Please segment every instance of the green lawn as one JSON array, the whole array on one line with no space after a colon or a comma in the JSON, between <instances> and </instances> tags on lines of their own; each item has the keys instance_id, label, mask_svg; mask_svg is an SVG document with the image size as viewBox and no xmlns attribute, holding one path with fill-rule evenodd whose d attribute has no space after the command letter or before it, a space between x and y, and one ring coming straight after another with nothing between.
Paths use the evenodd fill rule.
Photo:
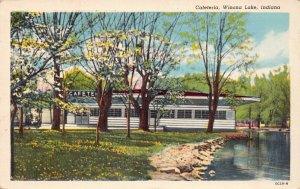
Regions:
<instances>
[{"instance_id":1,"label":"green lawn","mask_svg":"<svg viewBox=\"0 0 300 189\"><path fill-rule=\"evenodd\" d=\"M172 145L191 142L196 142L217 136L216 134L198 133L159 132L155 133L151 132L133 131L131 139L126 139L126 131L112 131L100 134L100 143L98 146L94 144L95 131L67 131L67 135L63 135L59 132L55 131L50 131L26 130L23 137L15 132L14 161L14 179L17 180L103 180L142 180L149 179L148 172L154 169L149 163L148 157L153 153L161 150L168 145Z\"/></svg>"}]
</instances>

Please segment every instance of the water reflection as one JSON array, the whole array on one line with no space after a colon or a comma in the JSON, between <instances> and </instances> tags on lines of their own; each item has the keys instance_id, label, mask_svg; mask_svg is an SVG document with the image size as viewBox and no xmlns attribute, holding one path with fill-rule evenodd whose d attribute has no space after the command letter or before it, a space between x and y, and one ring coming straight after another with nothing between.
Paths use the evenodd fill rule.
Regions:
<instances>
[{"instance_id":1,"label":"water reflection","mask_svg":"<svg viewBox=\"0 0 300 189\"><path fill-rule=\"evenodd\" d=\"M213 163L210 165L208 170L215 170L216 175L212 177L207 174L204 177L209 180L261 180L289 180L290 176L290 134L285 132L263 132L259 133L256 133L254 140L250 141L241 140L239 141L230 141L225 144L224 148L216 152Z\"/></svg>"}]
</instances>

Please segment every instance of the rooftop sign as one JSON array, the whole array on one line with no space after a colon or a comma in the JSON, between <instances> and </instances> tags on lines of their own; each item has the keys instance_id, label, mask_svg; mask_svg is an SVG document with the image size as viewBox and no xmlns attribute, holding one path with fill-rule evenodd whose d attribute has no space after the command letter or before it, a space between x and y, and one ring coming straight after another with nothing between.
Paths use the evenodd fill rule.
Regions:
<instances>
[{"instance_id":1,"label":"rooftop sign","mask_svg":"<svg viewBox=\"0 0 300 189\"><path fill-rule=\"evenodd\" d=\"M96 97L97 94L96 91L88 90L81 90L75 91L77 90L71 90L73 91L68 91L68 96L71 97Z\"/></svg>"}]
</instances>

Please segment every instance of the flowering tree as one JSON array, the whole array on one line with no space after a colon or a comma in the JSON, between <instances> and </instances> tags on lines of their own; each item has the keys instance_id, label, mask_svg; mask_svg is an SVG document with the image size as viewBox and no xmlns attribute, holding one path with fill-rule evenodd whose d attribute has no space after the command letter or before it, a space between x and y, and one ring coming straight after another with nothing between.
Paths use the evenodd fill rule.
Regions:
<instances>
[{"instance_id":1,"label":"flowering tree","mask_svg":"<svg viewBox=\"0 0 300 189\"><path fill-rule=\"evenodd\" d=\"M99 119L97 125L97 132L96 143L100 142L99 141L99 130L106 131L108 130L107 121L107 112L111 105L111 101L113 89L116 85L120 84L121 80L121 76L124 74L125 70L121 65L127 60L131 53L124 48L124 41L126 38L126 33L119 31L106 31L101 33L90 38L86 43L85 47L82 49L84 62L81 63L86 72L90 74L94 78L97 83L97 101L99 108Z\"/></svg>"},{"instance_id":2,"label":"flowering tree","mask_svg":"<svg viewBox=\"0 0 300 189\"><path fill-rule=\"evenodd\" d=\"M52 61L54 69L54 84L53 82L54 95L53 93L54 98L62 100L63 96L62 83L63 78L62 73L63 65L68 62L73 62L78 60L77 56L72 55L72 51L80 44L81 44L86 40L85 35L86 30L87 32L87 24L90 28L95 24L95 20L100 15L96 13L94 17L87 13L85 14L77 12L60 12L48 13L42 12L44 13L35 13L35 17L28 17L29 22L33 32L35 33L44 44L50 47L46 50L51 56ZM60 107L54 104L53 112L53 116L52 129L56 130L60 130Z\"/></svg>"},{"instance_id":3,"label":"flowering tree","mask_svg":"<svg viewBox=\"0 0 300 189\"><path fill-rule=\"evenodd\" d=\"M14 34L11 39L11 64L10 68L11 72L10 78L11 80L11 106L12 104L11 113L11 124L13 127L13 122L16 115L17 108L17 104L21 105L24 95L28 94L32 92L30 88L32 81L35 78L44 71L50 67L50 63L51 57L45 50L49 47L44 44L35 36L31 34L26 31L22 31Z\"/></svg>"},{"instance_id":4,"label":"flowering tree","mask_svg":"<svg viewBox=\"0 0 300 189\"><path fill-rule=\"evenodd\" d=\"M61 62L62 64L61 58L64 58L63 53L67 51L74 42L75 38L73 31L75 27L75 23L80 13L37 13L36 17L29 18L31 26L36 35L43 41L43 43L48 45L49 47L48 51L51 56L53 64L54 70L54 92L53 96L58 99L62 99L62 90L61 83L62 79L61 72ZM53 112L53 116L52 129L56 130L60 130L60 109L55 103L54 105Z\"/></svg>"},{"instance_id":5,"label":"flowering tree","mask_svg":"<svg viewBox=\"0 0 300 189\"><path fill-rule=\"evenodd\" d=\"M159 18L159 14L156 14L150 24L150 28L144 28L150 32L142 31L137 31L137 33L133 39L131 44L133 48L133 63L134 71L141 77L140 86L141 90L141 94L136 98L131 97L132 104L139 115L139 129L149 131L148 118L149 106L151 102L155 97L155 86L159 78L166 77L179 63L179 47L176 43L171 40L175 26L177 22L178 16L174 21L167 25L162 35L155 33L156 28L161 26L155 22ZM127 82L128 77L124 77L125 83L129 84L128 80Z\"/></svg>"}]
</instances>

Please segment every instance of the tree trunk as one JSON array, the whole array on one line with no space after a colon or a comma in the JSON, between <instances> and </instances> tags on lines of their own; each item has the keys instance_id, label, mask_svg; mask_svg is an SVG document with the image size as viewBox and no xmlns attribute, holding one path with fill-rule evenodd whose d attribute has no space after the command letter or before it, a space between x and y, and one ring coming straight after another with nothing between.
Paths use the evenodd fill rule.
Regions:
<instances>
[{"instance_id":1,"label":"tree trunk","mask_svg":"<svg viewBox=\"0 0 300 189\"><path fill-rule=\"evenodd\" d=\"M131 111L130 113L131 108L130 95L132 94L129 94L127 99L128 103L127 101L128 105L128 107L126 111L127 111L127 138L130 138L130 119L131 113L130 115Z\"/></svg>"},{"instance_id":2,"label":"tree trunk","mask_svg":"<svg viewBox=\"0 0 300 189\"><path fill-rule=\"evenodd\" d=\"M50 116L50 122L52 125L52 105L50 100L49 104L49 108Z\"/></svg>"},{"instance_id":3,"label":"tree trunk","mask_svg":"<svg viewBox=\"0 0 300 189\"><path fill-rule=\"evenodd\" d=\"M219 93L218 88L218 84L214 84L217 86L214 86L214 90L213 99L209 99L209 116L207 132L212 132L213 130L214 123L215 119L215 115L217 110L218 104L219 95L217 94ZM211 93L210 95L212 95Z\"/></svg>"},{"instance_id":4,"label":"tree trunk","mask_svg":"<svg viewBox=\"0 0 300 189\"><path fill-rule=\"evenodd\" d=\"M60 130L60 125L61 109L56 105L58 104L54 103L53 110L53 115L52 130ZM58 64L56 62L56 58L57 57L53 56L54 68L54 87L55 88L62 90L62 86L57 84L61 84L60 72L60 68ZM62 98L58 95L62 92L60 90L54 89L54 98L60 99Z\"/></svg>"},{"instance_id":5,"label":"tree trunk","mask_svg":"<svg viewBox=\"0 0 300 189\"><path fill-rule=\"evenodd\" d=\"M100 108L104 108L106 109L101 109L99 113L98 123L97 124L97 129L98 127L100 131L108 131L107 116L107 112L109 108L103 107Z\"/></svg>"},{"instance_id":6,"label":"tree trunk","mask_svg":"<svg viewBox=\"0 0 300 189\"><path fill-rule=\"evenodd\" d=\"M260 128L261 116L259 112L257 122L257 127Z\"/></svg>"},{"instance_id":7,"label":"tree trunk","mask_svg":"<svg viewBox=\"0 0 300 189\"><path fill-rule=\"evenodd\" d=\"M10 139L11 155L11 165L10 163L11 178L14 178L14 121L17 111L17 105L15 100L11 97L11 102L12 106L11 113L11 120L10 135Z\"/></svg>"},{"instance_id":8,"label":"tree trunk","mask_svg":"<svg viewBox=\"0 0 300 189\"><path fill-rule=\"evenodd\" d=\"M65 134L65 110L62 110L62 134Z\"/></svg>"},{"instance_id":9,"label":"tree trunk","mask_svg":"<svg viewBox=\"0 0 300 189\"><path fill-rule=\"evenodd\" d=\"M158 112L156 116L155 114L154 125L154 132L156 132L157 124L157 118Z\"/></svg>"},{"instance_id":10,"label":"tree trunk","mask_svg":"<svg viewBox=\"0 0 300 189\"><path fill-rule=\"evenodd\" d=\"M12 104L11 111L11 118L10 116L11 122L11 126L13 132L14 126L14 120L16 116L17 110L17 105L14 99L12 97L11 100L11 106Z\"/></svg>"},{"instance_id":11,"label":"tree trunk","mask_svg":"<svg viewBox=\"0 0 300 189\"><path fill-rule=\"evenodd\" d=\"M24 131L23 122L23 106L20 106L19 111L19 124L18 122L19 126L19 134L23 135Z\"/></svg>"},{"instance_id":12,"label":"tree trunk","mask_svg":"<svg viewBox=\"0 0 300 189\"><path fill-rule=\"evenodd\" d=\"M62 133L65 134L65 125L67 121L67 112L64 108L62 111L62 125L63 123L62 127L63 125ZM67 102L67 92L65 88L64 87L63 94L63 100L66 104Z\"/></svg>"},{"instance_id":13,"label":"tree trunk","mask_svg":"<svg viewBox=\"0 0 300 189\"><path fill-rule=\"evenodd\" d=\"M52 128L50 129L55 130L60 130L60 119L61 111L59 107L56 106L58 105L54 105L53 108L53 115Z\"/></svg>"},{"instance_id":14,"label":"tree trunk","mask_svg":"<svg viewBox=\"0 0 300 189\"><path fill-rule=\"evenodd\" d=\"M249 124L249 129L251 129L252 125L252 121L251 118L252 120L251 116L252 117L251 113L252 115L251 111L252 113L251 106L249 106L249 121L250 119Z\"/></svg>"},{"instance_id":15,"label":"tree trunk","mask_svg":"<svg viewBox=\"0 0 300 189\"><path fill-rule=\"evenodd\" d=\"M139 129L145 131L149 131L149 122L148 124L149 118L148 120L149 116L148 118L149 108L149 103L147 101L143 101L145 102L142 102L142 108L141 108L139 116L140 120Z\"/></svg>"},{"instance_id":16,"label":"tree trunk","mask_svg":"<svg viewBox=\"0 0 300 189\"><path fill-rule=\"evenodd\" d=\"M14 99L12 97L11 100L11 106L12 104L11 111L11 118L10 135L10 139L11 155L11 166L10 164L11 175L10 175L13 179L14 175L14 121L17 111L17 105Z\"/></svg>"},{"instance_id":17,"label":"tree trunk","mask_svg":"<svg viewBox=\"0 0 300 189\"><path fill-rule=\"evenodd\" d=\"M100 130L101 131L108 131L108 123L107 114L111 105L112 93L112 89L109 89L106 94L105 93L101 99L101 95L98 95L99 115L97 126Z\"/></svg>"},{"instance_id":18,"label":"tree trunk","mask_svg":"<svg viewBox=\"0 0 300 189\"><path fill-rule=\"evenodd\" d=\"M216 111L215 109L217 108L212 107L211 111L209 112L209 116L208 125L207 132L212 132L213 131L213 127L215 119L215 115Z\"/></svg>"},{"instance_id":19,"label":"tree trunk","mask_svg":"<svg viewBox=\"0 0 300 189\"><path fill-rule=\"evenodd\" d=\"M41 108L41 110L39 112L39 118L38 127L41 127L42 121L42 116L43 108Z\"/></svg>"},{"instance_id":20,"label":"tree trunk","mask_svg":"<svg viewBox=\"0 0 300 189\"><path fill-rule=\"evenodd\" d=\"M102 94L102 84L98 84L97 90L98 94L97 97L99 109L99 115L98 122L96 128L96 144L99 144L99 141L100 131L108 131L108 125L107 112L108 112L110 107L111 107L112 92L112 88L109 88L107 92L104 94Z\"/></svg>"}]
</instances>

